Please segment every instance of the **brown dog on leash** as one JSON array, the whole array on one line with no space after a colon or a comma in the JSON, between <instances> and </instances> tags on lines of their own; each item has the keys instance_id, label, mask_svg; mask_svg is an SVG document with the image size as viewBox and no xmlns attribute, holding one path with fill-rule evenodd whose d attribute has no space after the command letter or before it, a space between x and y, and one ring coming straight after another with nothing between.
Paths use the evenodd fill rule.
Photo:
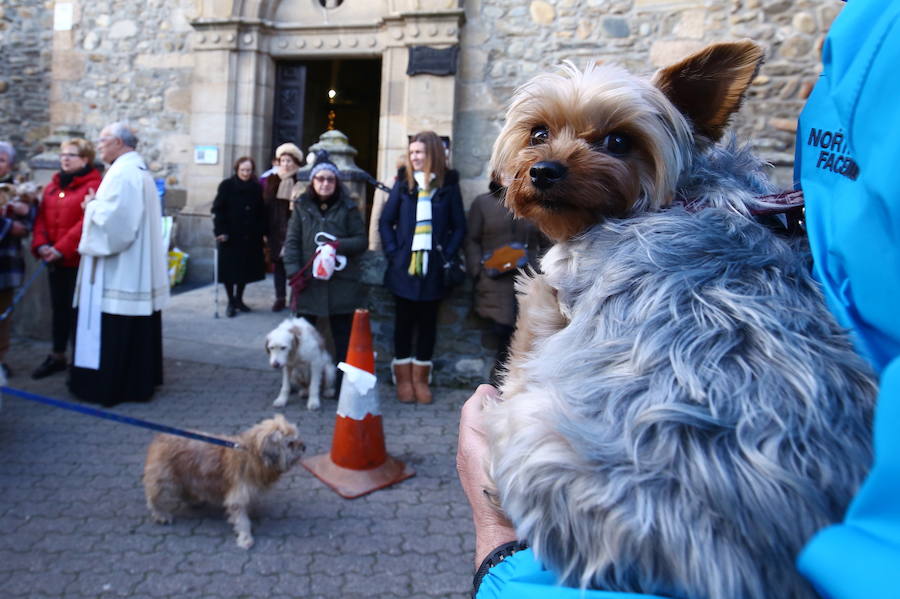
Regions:
<instances>
[{"instance_id":1,"label":"brown dog on leash","mask_svg":"<svg viewBox=\"0 0 900 599\"><path fill-rule=\"evenodd\" d=\"M143 477L147 505L155 521L166 524L172 521L174 512L186 504L206 503L224 506L236 533L238 546L248 550L254 543L248 511L252 502L300 460L305 447L295 426L279 414L274 417L263 421L231 440L239 443L240 449L232 449L195 440L164 434L156 436L149 447Z\"/></svg>"}]
</instances>

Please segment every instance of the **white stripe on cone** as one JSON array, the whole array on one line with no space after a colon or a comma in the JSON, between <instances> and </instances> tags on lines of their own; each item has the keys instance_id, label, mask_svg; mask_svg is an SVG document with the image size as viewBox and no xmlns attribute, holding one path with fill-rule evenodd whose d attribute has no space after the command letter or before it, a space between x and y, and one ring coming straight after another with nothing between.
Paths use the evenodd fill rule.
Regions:
<instances>
[{"instance_id":1,"label":"white stripe on cone","mask_svg":"<svg viewBox=\"0 0 900 599\"><path fill-rule=\"evenodd\" d=\"M337 367L344 372L337 409L337 416L359 420L363 420L367 414L381 415L376 384L377 378L374 374L344 362L340 362Z\"/></svg>"}]
</instances>

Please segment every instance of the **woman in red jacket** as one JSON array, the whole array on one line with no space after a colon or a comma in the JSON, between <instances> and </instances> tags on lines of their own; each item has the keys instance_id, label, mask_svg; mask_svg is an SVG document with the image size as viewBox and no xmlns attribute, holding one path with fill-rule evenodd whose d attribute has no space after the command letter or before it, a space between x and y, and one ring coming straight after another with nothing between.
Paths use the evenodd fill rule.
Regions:
<instances>
[{"instance_id":1,"label":"woman in red jacket","mask_svg":"<svg viewBox=\"0 0 900 599\"><path fill-rule=\"evenodd\" d=\"M67 368L66 349L74 324L73 297L80 256L77 251L81 235L84 210L85 196L96 191L101 181L101 175L93 166L95 154L93 146L89 141L79 138L74 138L62 143L60 153L61 169L45 187L33 231L32 251L35 256L48 264L52 315L52 353L32 372L32 378L40 379Z\"/></svg>"}]
</instances>

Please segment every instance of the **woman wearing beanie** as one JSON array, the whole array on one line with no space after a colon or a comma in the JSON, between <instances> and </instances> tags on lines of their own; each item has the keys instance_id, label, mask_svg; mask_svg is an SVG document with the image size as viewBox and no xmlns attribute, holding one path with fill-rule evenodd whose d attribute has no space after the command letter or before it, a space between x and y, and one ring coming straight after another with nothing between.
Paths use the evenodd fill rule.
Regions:
<instances>
[{"instance_id":1,"label":"woman wearing beanie","mask_svg":"<svg viewBox=\"0 0 900 599\"><path fill-rule=\"evenodd\" d=\"M277 147L275 155L279 165L277 170L265 179L263 197L267 221L267 234L269 258L274 268L275 301L271 309L276 312L283 310L286 306L286 276L282 253L285 236L292 209L292 203L300 194L302 188L297 179L297 172L304 160L301 150L294 143L285 143Z\"/></svg>"},{"instance_id":2,"label":"woman wearing beanie","mask_svg":"<svg viewBox=\"0 0 900 599\"><path fill-rule=\"evenodd\" d=\"M411 137L404 167L398 171L397 179L379 219L379 231L388 263L384 283L395 296L394 358L392 366L399 402L430 404L433 396L429 387L439 305L445 294L443 264L461 248L466 232L466 221L456 171L448 169L443 142L435 132L425 131Z\"/></svg>"},{"instance_id":3,"label":"woman wearing beanie","mask_svg":"<svg viewBox=\"0 0 900 599\"><path fill-rule=\"evenodd\" d=\"M310 278L305 288L295 297L294 313L315 324L319 317L328 317L335 350L335 362L345 361L355 308L360 307L362 294L359 259L367 246L367 237L364 223L358 207L340 182L340 174L335 165L326 159L320 157L310 171L310 184L299 198L290 220L284 244L284 265L288 276L292 276L310 263L315 254L320 241L333 238L338 255L347 257L346 265L333 273L329 279Z\"/></svg>"}]
</instances>

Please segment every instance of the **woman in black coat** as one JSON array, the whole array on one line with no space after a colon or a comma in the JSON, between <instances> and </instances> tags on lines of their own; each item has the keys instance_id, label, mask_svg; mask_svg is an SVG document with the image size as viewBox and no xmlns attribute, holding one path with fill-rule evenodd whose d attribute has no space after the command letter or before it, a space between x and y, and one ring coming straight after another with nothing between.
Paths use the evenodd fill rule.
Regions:
<instances>
[{"instance_id":1,"label":"woman in black coat","mask_svg":"<svg viewBox=\"0 0 900 599\"><path fill-rule=\"evenodd\" d=\"M388 263L384 283L395 296L394 358L392 368L399 402L431 403L433 397L429 388L436 333L438 307L445 294L443 265L461 248L466 231L466 221L456 171L448 169L443 143L436 133L429 131L415 134L411 140L405 166L401 171L379 218L379 231Z\"/></svg>"},{"instance_id":2,"label":"woman in black coat","mask_svg":"<svg viewBox=\"0 0 900 599\"><path fill-rule=\"evenodd\" d=\"M263 248L263 238L266 220L263 208L262 189L255 175L255 163L251 157L238 158L234 166L235 175L221 182L212 208L214 231L219 250L218 261L218 278L223 283L228 299L226 314L230 317L236 316L237 310L249 312L250 308L242 301L245 284L265 279L265 270Z\"/></svg>"}]
</instances>

